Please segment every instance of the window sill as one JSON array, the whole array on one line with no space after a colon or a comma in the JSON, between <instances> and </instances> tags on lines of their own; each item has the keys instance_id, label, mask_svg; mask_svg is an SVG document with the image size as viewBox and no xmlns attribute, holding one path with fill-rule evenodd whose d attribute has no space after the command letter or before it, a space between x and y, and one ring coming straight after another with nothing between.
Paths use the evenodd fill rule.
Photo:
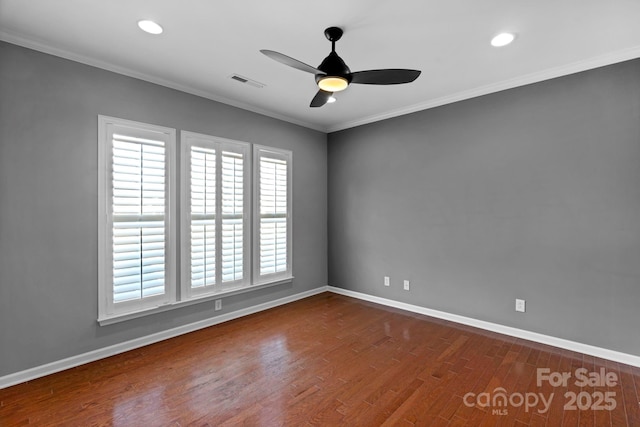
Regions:
<instances>
[{"instance_id":1,"label":"window sill","mask_svg":"<svg viewBox=\"0 0 640 427\"><path fill-rule=\"evenodd\" d=\"M178 301L147 309L133 312L117 314L97 319L100 326L105 326L125 321L150 315L175 309L235 295L293 282L294 276L286 278L277 280L270 282L257 284L242 288L225 290L215 293L205 295L182 301Z\"/></svg>"}]
</instances>

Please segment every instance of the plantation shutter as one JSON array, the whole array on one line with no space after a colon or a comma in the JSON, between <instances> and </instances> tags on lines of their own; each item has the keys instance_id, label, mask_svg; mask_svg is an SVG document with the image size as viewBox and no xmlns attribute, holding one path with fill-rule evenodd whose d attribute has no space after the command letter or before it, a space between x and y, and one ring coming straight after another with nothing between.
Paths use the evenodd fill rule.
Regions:
<instances>
[{"instance_id":1,"label":"plantation shutter","mask_svg":"<svg viewBox=\"0 0 640 427\"><path fill-rule=\"evenodd\" d=\"M259 206L258 270L260 277L272 275L285 277L291 275L291 267L290 263L291 255L290 249L291 233L290 215L291 207L290 180L291 162L290 153L272 151L265 149L258 149L256 158L258 174L258 195L257 199Z\"/></svg>"},{"instance_id":2,"label":"plantation shutter","mask_svg":"<svg viewBox=\"0 0 640 427\"><path fill-rule=\"evenodd\" d=\"M161 294L165 293L165 190L165 170L166 160L164 142L160 141L133 137L114 133L112 141L113 146L112 165L113 253L113 299L114 303Z\"/></svg>"},{"instance_id":3,"label":"plantation shutter","mask_svg":"<svg viewBox=\"0 0 640 427\"><path fill-rule=\"evenodd\" d=\"M103 320L113 316L158 306L175 299L173 289L175 283L171 275L174 270L175 257L171 253L174 235L171 231L170 221L172 186L171 172L175 154L175 130L99 115L99 176L100 186L99 213L99 319Z\"/></svg>"},{"instance_id":4,"label":"plantation shutter","mask_svg":"<svg viewBox=\"0 0 640 427\"><path fill-rule=\"evenodd\" d=\"M191 246L191 287L197 288L215 285L216 281L216 169L216 150L198 147L192 147L190 155L191 163L191 182L190 186L191 202L191 223L190 228Z\"/></svg>"},{"instance_id":5,"label":"plantation shutter","mask_svg":"<svg viewBox=\"0 0 640 427\"><path fill-rule=\"evenodd\" d=\"M182 132L183 152L188 158L187 163L188 186L182 188L188 194L187 201L188 205L183 207L188 213L182 234L188 234L190 240L183 240L185 248L183 248L184 268L188 275L184 275L186 283L183 288L188 297L208 293L214 293L233 288L245 286L250 283L245 260L248 247L247 241L248 207L245 201L248 191L246 168L248 161L248 145L190 132Z\"/></svg>"},{"instance_id":6,"label":"plantation shutter","mask_svg":"<svg viewBox=\"0 0 640 427\"><path fill-rule=\"evenodd\" d=\"M225 151L222 154L222 255L222 282L229 282L243 279L244 267L244 187L244 156L240 153Z\"/></svg>"}]
</instances>

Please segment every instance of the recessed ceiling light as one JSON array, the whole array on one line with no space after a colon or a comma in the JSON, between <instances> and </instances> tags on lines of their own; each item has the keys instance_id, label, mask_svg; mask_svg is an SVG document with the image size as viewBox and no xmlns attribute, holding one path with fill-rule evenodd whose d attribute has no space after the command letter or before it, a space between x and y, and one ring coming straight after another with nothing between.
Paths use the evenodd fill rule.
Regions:
<instances>
[{"instance_id":1,"label":"recessed ceiling light","mask_svg":"<svg viewBox=\"0 0 640 427\"><path fill-rule=\"evenodd\" d=\"M147 20L140 20L138 23L139 28L148 33L156 35L162 33L163 29L160 25L153 21Z\"/></svg>"},{"instance_id":2,"label":"recessed ceiling light","mask_svg":"<svg viewBox=\"0 0 640 427\"><path fill-rule=\"evenodd\" d=\"M328 98L327 103L332 103L336 102L336 98L332 96Z\"/></svg>"},{"instance_id":3,"label":"recessed ceiling light","mask_svg":"<svg viewBox=\"0 0 640 427\"><path fill-rule=\"evenodd\" d=\"M500 47L505 46L509 44L515 39L515 35L511 33L503 33L496 35L491 41L491 45L495 47Z\"/></svg>"}]
</instances>

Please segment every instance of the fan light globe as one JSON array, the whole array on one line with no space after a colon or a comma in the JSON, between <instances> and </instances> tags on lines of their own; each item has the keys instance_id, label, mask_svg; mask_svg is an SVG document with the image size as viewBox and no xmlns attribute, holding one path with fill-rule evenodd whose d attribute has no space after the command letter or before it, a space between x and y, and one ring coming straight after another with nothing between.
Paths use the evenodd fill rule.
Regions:
<instances>
[{"instance_id":1,"label":"fan light globe","mask_svg":"<svg viewBox=\"0 0 640 427\"><path fill-rule=\"evenodd\" d=\"M329 92L336 92L341 91L347 88L349 82L345 78L341 77L333 76L327 76L318 81L318 85L320 89Z\"/></svg>"}]
</instances>

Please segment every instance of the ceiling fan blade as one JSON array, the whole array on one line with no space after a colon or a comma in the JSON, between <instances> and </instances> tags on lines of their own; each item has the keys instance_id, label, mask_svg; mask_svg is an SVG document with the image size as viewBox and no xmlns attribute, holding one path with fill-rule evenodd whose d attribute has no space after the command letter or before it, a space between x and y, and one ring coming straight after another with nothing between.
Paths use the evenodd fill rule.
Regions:
<instances>
[{"instance_id":1,"label":"ceiling fan blade","mask_svg":"<svg viewBox=\"0 0 640 427\"><path fill-rule=\"evenodd\" d=\"M260 50L261 53L274 60L283 64L297 69L303 71L308 72L314 74L325 74L325 73L309 65L288 56L278 52L270 50Z\"/></svg>"},{"instance_id":2,"label":"ceiling fan blade","mask_svg":"<svg viewBox=\"0 0 640 427\"><path fill-rule=\"evenodd\" d=\"M380 70L368 70L351 73L352 78L351 83L381 85L389 85L409 83L415 80L422 73L418 70L402 69L384 69Z\"/></svg>"},{"instance_id":3,"label":"ceiling fan blade","mask_svg":"<svg viewBox=\"0 0 640 427\"><path fill-rule=\"evenodd\" d=\"M333 95L333 92L323 91L324 90L319 90L312 100L310 104L310 107L320 107L326 104L331 96Z\"/></svg>"}]
</instances>

